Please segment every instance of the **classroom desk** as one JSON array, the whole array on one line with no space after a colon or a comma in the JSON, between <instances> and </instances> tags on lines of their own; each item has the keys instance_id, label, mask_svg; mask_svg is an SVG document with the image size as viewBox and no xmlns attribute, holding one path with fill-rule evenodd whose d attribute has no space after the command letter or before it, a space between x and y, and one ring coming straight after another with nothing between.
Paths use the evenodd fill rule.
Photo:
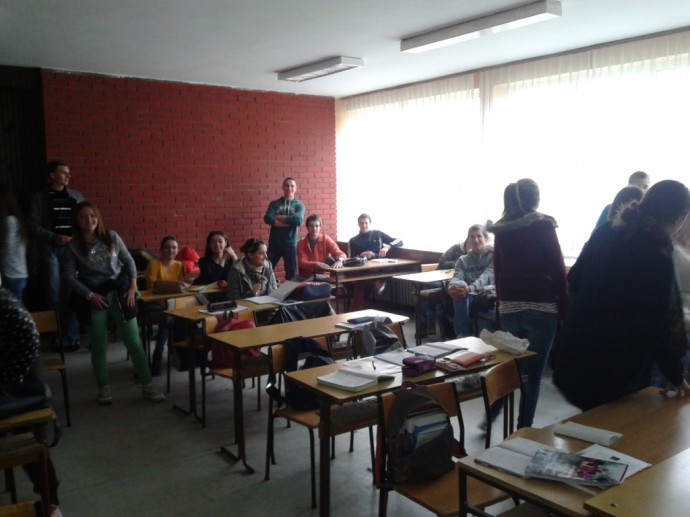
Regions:
<instances>
[{"instance_id":1,"label":"classroom desk","mask_svg":"<svg viewBox=\"0 0 690 517\"><path fill-rule=\"evenodd\" d=\"M684 453L690 446L690 401L686 399L669 399L659 394L659 389L650 387L631 395L580 414L565 420L622 433L623 437L609 447L660 467L653 472L644 470L620 484L618 493L632 494L637 483L636 479L646 472L645 477L663 477L665 473L675 471L680 464L688 468L688 455ZM467 476L471 476L516 496L563 515L572 516L588 516L593 514L586 507L609 503L604 496L608 491L595 496L563 483L536 479L526 480L474 462L474 456L470 455L459 461L461 516L473 510L466 504L466 488ZM582 441L554 435L554 425L540 429L527 428L519 430L516 434L557 448L575 452L591 444ZM644 504L664 506L658 495L650 494L651 499ZM653 511L639 515L678 515L673 512L667 513ZM687 477L683 477L678 483L683 482L683 490L687 491ZM685 454L666 464L661 463L681 453ZM631 515L623 513L610 515Z\"/></svg>"},{"instance_id":2,"label":"classroom desk","mask_svg":"<svg viewBox=\"0 0 690 517\"><path fill-rule=\"evenodd\" d=\"M226 452L235 460L241 460L249 473L253 473L254 469L247 462L244 432L242 384L242 366L241 355L242 351L278 344L290 339L300 337L313 337L334 336L349 332L346 328L337 327L334 325L355 317L369 316L388 317L394 323L401 325L410 318L403 316L370 309L311 319L258 327L249 329L211 334L209 338L231 348L234 355L234 367L238 373L233 378L234 417L235 439L238 451L236 455L232 453L226 448L221 449Z\"/></svg>"},{"instance_id":3,"label":"classroom desk","mask_svg":"<svg viewBox=\"0 0 690 517\"><path fill-rule=\"evenodd\" d=\"M318 383L316 377L337 370L343 365L335 364L287 373L287 376L298 385L316 394L320 401L320 413L321 417L319 430L320 458L319 474L320 478L319 513L322 517L330 515L330 424L331 406L335 404L339 405L366 397L376 395L395 390L401 386L403 380L409 380L418 384L428 384L445 381L445 379L475 373L495 365L515 358L520 360L535 356L534 352L528 351L518 356L498 350L476 337L466 337L447 342L465 347L469 350L493 355L490 359L481 363L477 363L466 370L450 373L439 369L411 379L403 379L401 372L395 375L395 379L381 382L371 388L355 393L325 386ZM477 396L479 392L475 391L472 395ZM460 394L461 400L467 399Z\"/></svg>"},{"instance_id":4,"label":"classroom desk","mask_svg":"<svg viewBox=\"0 0 690 517\"><path fill-rule=\"evenodd\" d=\"M337 294L340 287L350 283L368 281L385 280L406 271L419 271L421 262L417 260L403 259L387 258L385 259L375 259L367 261L361 266L337 268L330 267L326 268L315 268L315 274L322 272L329 273L329 277L323 280L334 284ZM340 312L340 297L336 297L336 312Z\"/></svg>"},{"instance_id":5,"label":"classroom desk","mask_svg":"<svg viewBox=\"0 0 690 517\"><path fill-rule=\"evenodd\" d=\"M442 282L444 295L446 282L452 278L454 273L454 269L446 269L440 270L436 270L399 275L394 276L393 278L400 281L412 283L413 294L415 299L415 320L416 328L415 336L417 345L421 345L422 337L427 334L422 330L422 307L423 301L418 293L427 288L431 284Z\"/></svg>"}]
</instances>

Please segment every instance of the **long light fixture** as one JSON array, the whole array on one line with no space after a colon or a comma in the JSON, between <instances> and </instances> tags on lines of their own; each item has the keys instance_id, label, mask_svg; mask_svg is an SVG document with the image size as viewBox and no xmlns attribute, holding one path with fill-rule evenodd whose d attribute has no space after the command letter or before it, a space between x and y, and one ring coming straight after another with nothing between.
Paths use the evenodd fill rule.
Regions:
<instances>
[{"instance_id":1,"label":"long light fixture","mask_svg":"<svg viewBox=\"0 0 690 517\"><path fill-rule=\"evenodd\" d=\"M554 0L542 0L531 3L453 25L401 40L401 52L419 53L439 48L491 34L522 27L561 16L562 10L561 2Z\"/></svg>"},{"instance_id":2,"label":"long light fixture","mask_svg":"<svg viewBox=\"0 0 690 517\"><path fill-rule=\"evenodd\" d=\"M281 80L296 82L301 82L341 72L355 68L362 67L364 63L363 59L350 57L338 56L280 72L278 74L278 79Z\"/></svg>"}]
</instances>

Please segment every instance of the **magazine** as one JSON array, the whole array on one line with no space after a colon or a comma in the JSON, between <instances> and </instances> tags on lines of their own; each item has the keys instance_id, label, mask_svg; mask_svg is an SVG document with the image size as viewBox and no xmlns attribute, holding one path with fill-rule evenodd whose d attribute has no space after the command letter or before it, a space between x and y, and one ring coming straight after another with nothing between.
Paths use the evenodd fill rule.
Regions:
<instances>
[{"instance_id":1,"label":"magazine","mask_svg":"<svg viewBox=\"0 0 690 517\"><path fill-rule=\"evenodd\" d=\"M532 458L530 463L525 470L525 475L529 478L538 478L555 480L564 482L601 487L608 487L620 484L624 478L628 465L624 463L603 459L594 458L562 451L539 449Z\"/></svg>"}]
</instances>

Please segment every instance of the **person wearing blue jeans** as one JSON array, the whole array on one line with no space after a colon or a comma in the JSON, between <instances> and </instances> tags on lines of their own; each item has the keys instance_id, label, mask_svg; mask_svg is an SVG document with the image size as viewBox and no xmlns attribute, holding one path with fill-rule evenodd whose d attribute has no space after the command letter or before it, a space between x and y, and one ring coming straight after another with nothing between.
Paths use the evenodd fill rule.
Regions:
<instances>
[{"instance_id":1,"label":"person wearing blue jeans","mask_svg":"<svg viewBox=\"0 0 690 517\"><path fill-rule=\"evenodd\" d=\"M296 182L293 178L288 177L283 180L282 188L285 195L270 203L264 217L264 222L270 226L270 231L268 245L268 259L275 269L280 259L283 259L285 271L285 279L290 280L297 275L297 245L299 238L299 230L305 216L305 206L295 198Z\"/></svg>"},{"instance_id":2,"label":"person wearing blue jeans","mask_svg":"<svg viewBox=\"0 0 690 517\"><path fill-rule=\"evenodd\" d=\"M85 199L78 191L68 188L71 177L71 171L68 164L59 160L53 160L46 165L48 188L35 195L28 215L27 222L30 233L35 236L47 302L60 316L71 351L79 348L79 328L75 312L68 309L62 310L65 305L60 300L66 300L68 295L61 281L61 263L65 247L72 241L73 221L73 212L76 205Z\"/></svg>"},{"instance_id":3,"label":"person wearing blue jeans","mask_svg":"<svg viewBox=\"0 0 690 517\"><path fill-rule=\"evenodd\" d=\"M568 301L566 290L566 269L555 229L557 225L553 218L537 211L540 201L539 186L532 179L523 179L508 185L504 192L504 210L502 219L486 228L495 235L494 250L494 268L498 310L502 330L529 341L529 349L538 355L520 365L521 374L527 375L525 411L519 417L519 426L524 427L532 426L538 400L542 374L546 366L557 329L564 317Z\"/></svg>"},{"instance_id":4,"label":"person wearing blue jeans","mask_svg":"<svg viewBox=\"0 0 690 517\"><path fill-rule=\"evenodd\" d=\"M469 228L465 246L467 253L458 258L455 264L454 275L448 285L448 294L453 299L454 317L454 329L457 337L465 337L473 335L470 320L470 311L474 301L474 295L494 284L493 250L488 244L489 236L484 226L476 224Z\"/></svg>"}]
</instances>

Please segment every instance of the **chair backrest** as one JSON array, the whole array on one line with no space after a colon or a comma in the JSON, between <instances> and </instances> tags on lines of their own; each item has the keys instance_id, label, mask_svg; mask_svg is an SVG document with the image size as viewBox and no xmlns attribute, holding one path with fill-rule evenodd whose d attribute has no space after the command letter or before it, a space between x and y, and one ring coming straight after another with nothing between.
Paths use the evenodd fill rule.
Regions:
<instances>
[{"instance_id":1,"label":"chair backrest","mask_svg":"<svg viewBox=\"0 0 690 517\"><path fill-rule=\"evenodd\" d=\"M31 312L31 316L38 330L39 334L54 333L59 333L59 325L55 310L48 310L44 311Z\"/></svg>"},{"instance_id":2,"label":"chair backrest","mask_svg":"<svg viewBox=\"0 0 690 517\"><path fill-rule=\"evenodd\" d=\"M8 505L0 506L0 517L35 517L44 515L42 511L40 502L33 503L31 502L24 502Z\"/></svg>"},{"instance_id":3,"label":"chair backrest","mask_svg":"<svg viewBox=\"0 0 690 517\"><path fill-rule=\"evenodd\" d=\"M516 391L520 391L520 414L524 414L523 407L525 402L524 389L517 362L515 359L498 364L482 374L480 379L487 420L487 429L485 446L490 448L491 432L491 424L494 407L500 403L504 408L503 437L505 438L515 430L515 423L514 404Z\"/></svg>"}]
</instances>

